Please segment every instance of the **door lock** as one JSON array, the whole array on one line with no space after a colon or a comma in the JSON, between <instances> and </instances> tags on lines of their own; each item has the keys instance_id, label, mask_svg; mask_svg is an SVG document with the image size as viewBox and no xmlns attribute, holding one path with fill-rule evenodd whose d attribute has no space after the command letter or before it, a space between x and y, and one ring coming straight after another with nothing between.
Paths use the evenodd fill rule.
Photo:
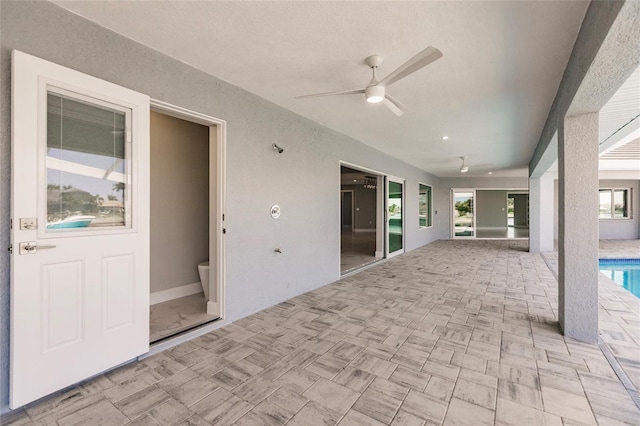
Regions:
<instances>
[{"instance_id":1,"label":"door lock","mask_svg":"<svg viewBox=\"0 0 640 426\"><path fill-rule=\"evenodd\" d=\"M48 249L52 249L57 247L54 245L38 245L36 241L31 241L27 242L19 242L19 254L36 254L38 250Z\"/></svg>"}]
</instances>

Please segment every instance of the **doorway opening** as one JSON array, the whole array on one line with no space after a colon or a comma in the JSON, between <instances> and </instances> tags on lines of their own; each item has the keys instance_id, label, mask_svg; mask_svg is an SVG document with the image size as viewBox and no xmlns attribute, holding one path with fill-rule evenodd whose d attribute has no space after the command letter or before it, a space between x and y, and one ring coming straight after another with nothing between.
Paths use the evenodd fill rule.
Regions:
<instances>
[{"instance_id":1,"label":"doorway opening","mask_svg":"<svg viewBox=\"0 0 640 426\"><path fill-rule=\"evenodd\" d=\"M151 163L150 194L150 343L156 343L201 326L220 318L220 302L221 284L217 268L220 263L218 257L219 245L217 210L219 164L218 157L218 125L194 121L188 116L178 116L170 111L157 109L151 111L150 119Z\"/></svg>"},{"instance_id":2,"label":"doorway opening","mask_svg":"<svg viewBox=\"0 0 640 426\"><path fill-rule=\"evenodd\" d=\"M476 223L475 212L475 190L465 189L454 189L452 192L452 234L453 238L474 238L475 236Z\"/></svg>"},{"instance_id":3,"label":"doorway opening","mask_svg":"<svg viewBox=\"0 0 640 426\"><path fill-rule=\"evenodd\" d=\"M340 273L345 274L368 265L383 258L384 248L384 223L383 208L384 178L372 172L352 166L341 165L340 212L340 254Z\"/></svg>"},{"instance_id":4,"label":"doorway opening","mask_svg":"<svg viewBox=\"0 0 640 426\"><path fill-rule=\"evenodd\" d=\"M451 232L452 238L505 239L527 239L529 235L529 195L527 190L515 189L452 189L451 201L452 213L451 218L452 228Z\"/></svg>"}]
</instances>

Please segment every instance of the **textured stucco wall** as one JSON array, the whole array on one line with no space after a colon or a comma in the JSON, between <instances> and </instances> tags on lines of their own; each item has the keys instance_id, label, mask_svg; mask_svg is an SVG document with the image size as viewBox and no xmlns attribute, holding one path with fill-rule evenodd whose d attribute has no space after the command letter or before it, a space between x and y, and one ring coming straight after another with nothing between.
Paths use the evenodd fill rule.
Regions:
<instances>
[{"instance_id":1,"label":"textured stucco wall","mask_svg":"<svg viewBox=\"0 0 640 426\"><path fill-rule=\"evenodd\" d=\"M594 343L598 338L598 202L598 112L567 118L560 127L558 144L559 150L559 208L558 273L559 277L558 310L558 318L565 335L582 341Z\"/></svg>"},{"instance_id":2,"label":"textured stucco wall","mask_svg":"<svg viewBox=\"0 0 640 426\"><path fill-rule=\"evenodd\" d=\"M9 240L10 114L10 49L16 49L149 95L155 99L222 119L227 121L227 240L227 318L235 320L304 292L339 279L339 240L340 160L404 178L407 193L406 210L417 214L407 217L406 249L411 250L433 241L438 235L436 227L418 231L418 181L437 187L437 178L359 142L285 110L249 93L107 30L47 2L0 2L2 48L0 52L2 97L0 101L0 247L4 250ZM6 254L0 261L0 341L0 407L6 410L8 383L8 358L9 262ZM269 210L272 204L280 204L283 215L277 220L270 219ZM282 155L276 154L270 146L275 142L286 150ZM274 255L274 247L282 248L282 255Z\"/></svg>"},{"instance_id":3,"label":"textured stucco wall","mask_svg":"<svg viewBox=\"0 0 640 426\"><path fill-rule=\"evenodd\" d=\"M538 177L532 177L529 182L530 210L530 251L535 253L544 252L549 252L554 250L554 218L557 218L557 202L554 196L554 188L555 178L550 172Z\"/></svg>"}]
</instances>

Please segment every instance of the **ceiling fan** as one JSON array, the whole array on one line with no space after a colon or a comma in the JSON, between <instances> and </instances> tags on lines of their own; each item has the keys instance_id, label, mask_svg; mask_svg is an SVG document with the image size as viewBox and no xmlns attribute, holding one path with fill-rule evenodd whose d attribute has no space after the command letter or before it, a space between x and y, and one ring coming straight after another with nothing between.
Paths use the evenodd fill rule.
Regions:
<instances>
[{"instance_id":1,"label":"ceiling fan","mask_svg":"<svg viewBox=\"0 0 640 426\"><path fill-rule=\"evenodd\" d=\"M466 156L462 156L458 157L458 158L463 161L458 169L460 173L467 173L469 170L469 166L466 161ZM439 167L432 170L454 170L458 167L453 166L447 167ZM494 166L493 165L488 163L486 164L479 164L471 165L471 167L478 168L490 166Z\"/></svg>"},{"instance_id":2,"label":"ceiling fan","mask_svg":"<svg viewBox=\"0 0 640 426\"><path fill-rule=\"evenodd\" d=\"M359 89L338 91L297 96L296 99L338 95L359 94L365 94L366 102L373 103L383 102L391 111L400 116L408 109L385 91L387 87L430 64L443 56L441 51L433 47L429 46L399 67L388 75L383 80L378 80L376 71L383 61L382 57L378 55L373 55L366 58L365 63L372 69L373 75L371 80L364 89Z\"/></svg>"}]
</instances>

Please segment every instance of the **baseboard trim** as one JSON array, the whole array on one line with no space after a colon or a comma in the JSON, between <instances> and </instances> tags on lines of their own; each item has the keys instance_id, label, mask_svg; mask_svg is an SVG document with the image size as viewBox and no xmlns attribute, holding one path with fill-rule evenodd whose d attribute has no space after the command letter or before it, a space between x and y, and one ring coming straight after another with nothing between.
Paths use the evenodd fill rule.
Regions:
<instances>
[{"instance_id":1,"label":"baseboard trim","mask_svg":"<svg viewBox=\"0 0 640 426\"><path fill-rule=\"evenodd\" d=\"M178 298L187 296L203 292L200 282L190 284L179 287L169 289L156 292L150 294L150 305L153 305L171 300Z\"/></svg>"}]
</instances>

